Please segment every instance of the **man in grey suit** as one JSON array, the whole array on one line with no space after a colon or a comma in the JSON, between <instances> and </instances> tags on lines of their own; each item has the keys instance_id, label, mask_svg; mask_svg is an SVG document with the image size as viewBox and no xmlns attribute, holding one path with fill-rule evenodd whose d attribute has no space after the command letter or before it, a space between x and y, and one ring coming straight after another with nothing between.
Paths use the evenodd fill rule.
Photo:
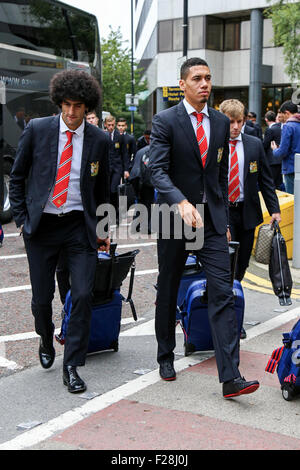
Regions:
<instances>
[{"instance_id":1,"label":"man in grey suit","mask_svg":"<svg viewBox=\"0 0 300 470\"><path fill-rule=\"evenodd\" d=\"M239 369L239 338L232 289L228 243L227 239L228 219L228 161L229 119L207 105L211 90L211 72L206 62L198 58L190 58L181 66L180 87L185 96L184 100L179 104L154 116L152 124L150 151L150 165L153 186L158 190L158 204L177 205L180 216L187 225L200 230L203 222L196 205L204 204L204 244L198 253L206 274L208 289L208 312L212 333L220 382L223 382L223 397L228 398L254 392L260 386L257 381L247 382L241 375ZM185 237L181 239L158 237L158 251L159 273L158 277L155 326L158 345L157 359L159 363L161 379L174 381L176 374L173 363L174 358L176 302L178 288L188 254Z\"/></svg>"},{"instance_id":2,"label":"man in grey suit","mask_svg":"<svg viewBox=\"0 0 300 470\"><path fill-rule=\"evenodd\" d=\"M20 139L10 181L10 200L15 222L22 232L28 259L32 289L32 312L35 319L36 332L40 337L39 356L42 367L47 369L52 366L55 356L53 344L52 302L55 288L55 272L60 252L64 251L71 279L72 308L64 350L63 382L71 393L81 392L86 389L86 384L79 376L76 368L85 364L85 358L88 346L92 303L92 292L97 258L96 211L99 204L108 202L109 192L108 148L109 144L108 136L101 130L85 121L85 112L96 107L100 98L100 89L96 80L85 72L77 71L65 71L54 75L50 85L50 95L53 102L61 108L60 115L31 120L25 129ZM109 239L104 237L105 250L109 250Z\"/></svg>"}]
</instances>

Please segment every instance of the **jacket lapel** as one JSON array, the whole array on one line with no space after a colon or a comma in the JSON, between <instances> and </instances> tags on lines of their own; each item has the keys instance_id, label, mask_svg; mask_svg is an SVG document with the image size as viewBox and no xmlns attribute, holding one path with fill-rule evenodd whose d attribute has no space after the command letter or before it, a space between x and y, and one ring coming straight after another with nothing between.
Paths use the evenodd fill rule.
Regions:
<instances>
[{"instance_id":1,"label":"jacket lapel","mask_svg":"<svg viewBox=\"0 0 300 470\"><path fill-rule=\"evenodd\" d=\"M197 160L200 164L202 168L202 166L199 148L196 136L189 116L184 106L183 102L180 102L177 107L177 114L179 122L186 136L189 143L192 148Z\"/></svg>"},{"instance_id":2,"label":"jacket lapel","mask_svg":"<svg viewBox=\"0 0 300 470\"><path fill-rule=\"evenodd\" d=\"M249 166L251 157L249 150L249 145L245 145L247 138L246 136L245 138L245 134L242 134L242 139L244 150L244 182L246 178L249 170Z\"/></svg>"},{"instance_id":3,"label":"jacket lapel","mask_svg":"<svg viewBox=\"0 0 300 470\"><path fill-rule=\"evenodd\" d=\"M211 108L208 108L210 127L210 137L209 141L207 157L205 167L207 167L212 161L213 163L213 156L216 155L215 142L214 134L219 131L218 130L217 119L215 111Z\"/></svg>"},{"instance_id":4,"label":"jacket lapel","mask_svg":"<svg viewBox=\"0 0 300 470\"><path fill-rule=\"evenodd\" d=\"M84 133L83 146L82 154L81 167L80 177L81 181L82 181L87 163L89 154L90 154L90 150L92 142L92 137L90 131L90 127L91 125L86 122L85 123Z\"/></svg>"},{"instance_id":5,"label":"jacket lapel","mask_svg":"<svg viewBox=\"0 0 300 470\"><path fill-rule=\"evenodd\" d=\"M50 127L50 149L51 165L52 179L54 180L56 175L57 165L58 153L59 131L59 129L60 115L58 115L54 117Z\"/></svg>"}]
</instances>

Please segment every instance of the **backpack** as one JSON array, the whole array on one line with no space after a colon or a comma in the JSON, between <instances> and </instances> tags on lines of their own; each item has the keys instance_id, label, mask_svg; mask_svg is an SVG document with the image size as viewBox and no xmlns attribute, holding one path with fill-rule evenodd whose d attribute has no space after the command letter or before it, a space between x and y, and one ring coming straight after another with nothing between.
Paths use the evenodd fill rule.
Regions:
<instances>
[{"instance_id":1,"label":"backpack","mask_svg":"<svg viewBox=\"0 0 300 470\"><path fill-rule=\"evenodd\" d=\"M283 397L286 401L290 401L295 397L300 394L300 318L289 333L283 333L283 346L274 350L265 369L265 371L273 374L276 370L281 387Z\"/></svg>"},{"instance_id":2,"label":"backpack","mask_svg":"<svg viewBox=\"0 0 300 470\"><path fill-rule=\"evenodd\" d=\"M151 174L148 164L149 166L149 159L150 159L149 155L149 151L146 151L144 155L142 157L140 163L140 178L142 185L148 186L149 187L153 187L152 183L151 182Z\"/></svg>"}]
</instances>

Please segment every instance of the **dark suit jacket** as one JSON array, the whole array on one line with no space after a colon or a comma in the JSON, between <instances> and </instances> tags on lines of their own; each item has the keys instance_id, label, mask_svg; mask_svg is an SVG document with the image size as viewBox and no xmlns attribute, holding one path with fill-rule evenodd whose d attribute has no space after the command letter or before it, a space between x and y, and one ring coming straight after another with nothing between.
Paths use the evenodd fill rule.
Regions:
<instances>
[{"instance_id":1,"label":"dark suit jacket","mask_svg":"<svg viewBox=\"0 0 300 470\"><path fill-rule=\"evenodd\" d=\"M21 136L11 174L10 185L10 201L14 218L17 226L24 224L23 232L25 236L30 237L36 232L45 206L56 178L58 151L59 127L59 114L58 116L35 119L31 120ZM96 248L96 226L97 222L96 211L98 205L109 201L108 147L109 143L108 136L100 129L86 122L85 125L80 180L81 194L87 231L91 246ZM26 190L24 185L27 179Z\"/></svg>"},{"instance_id":2,"label":"dark suit jacket","mask_svg":"<svg viewBox=\"0 0 300 470\"><path fill-rule=\"evenodd\" d=\"M272 127L268 127L265 132L263 141L263 145L270 165L272 165L281 164L282 158L274 157L273 155L273 151L271 147L271 141L275 141L278 146L280 146L281 134L281 124L279 123L275 123Z\"/></svg>"},{"instance_id":3,"label":"dark suit jacket","mask_svg":"<svg viewBox=\"0 0 300 470\"><path fill-rule=\"evenodd\" d=\"M244 133L248 135L256 136L256 132L255 131L254 126L249 126L247 123L244 128Z\"/></svg>"},{"instance_id":4,"label":"dark suit jacket","mask_svg":"<svg viewBox=\"0 0 300 470\"><path fill-rule=\"evenodd\" d=\"M280 212L278 200L275 190L271 171L261 141L256 137L242 134L242 139L244 146L244 195L243 218L243 222L245 230L252 229L263 222L262 212L258 192L258 188L261 192L268 210L270 214Z\"/></svg>"},{"instance_id":5,"label":"dark suit jacket","mask_svg":"<svg viewBox=\"0 0 300 470\"><path fill-rule=\"evenodd\" d=\"M205 169L203 170L199 148L194 130L183 103L177 105L161 112L153 118L152 125L149 168L151 169L153 186L158 190L158 203L176 204L186 199L195 206L202 203L203 190L205 192L210 213L216 232L220 234L225 233L228 222L228 185L229 119L224 115L209 107L210 125L210 140Z\"/></svg>"},{"instance_id":6,"label":"dark suit jacket","mask_svg":"<svg viewBox=\"0 0 300 470\"><path fill-rule=\"evenodd\" d=\"M114 140L110 139L109 146L109 160L110 168L111 172L119 172L121 175L125 171L129 171L130 163L129 153L128 152L125 137L123 134L122 136L116 128L113 135L113 139Z\"/></svg>"}]
</instances>

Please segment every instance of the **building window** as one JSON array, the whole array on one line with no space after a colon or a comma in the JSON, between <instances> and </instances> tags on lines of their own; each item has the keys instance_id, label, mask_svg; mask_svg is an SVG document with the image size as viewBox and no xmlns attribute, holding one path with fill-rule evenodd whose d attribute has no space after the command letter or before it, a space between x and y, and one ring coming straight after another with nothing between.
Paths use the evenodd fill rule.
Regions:
<instances>
[{"instance_id":1,"label":"building window","mask_svg":"<svg viewBox=\"0 0 300 470\"><path fill-rule=\"evenodd\" d=\"M183 21L180 17L180 19L175 19L173 22L173 51L178 51L183 49Z\"/></svg>"},{"instance_id":2,"label":"building window","mask_svg":"<svg viewBox=\"0 0 300 470\"><path fill-rule=\"evenodd\" d=\"M240 49L250 49L250 22L248 19L247 21L243 21L241 22L240 37Z\"/></svg>"},{"instance_id":3,"label":"building window","mask_svg":"<svg viewBox=\"0 0 300 470\"><path fill-rule=\"evenodd\" d=\"M224 48L224 23L222 19L215 17L211 16L207 16L206 40L206 49L217 50L222 51Z\"/></svg>"},{"instance_id":4,"label":"building window","mask_svg":"<svg viewBox=\"0 0 300 470\"><path fill-rule=\"evenodd\" d=\"M171 20L166 20L168 21L163 21L159 22L158 35L158 48L159 52L171 52L173 47L173 21Z\"/></svg>"},{"instance_id":5,"label":"building window","mask_svg":"<svg viewBox=\"0 0 300 470\"><path fill-rule=\"evenodd\" d=\"M205 17L201 16L197 17L190 17L189 20L189 27L188 25L189 30L188 47L190 49L204 49L204 29L205 25L204 21Z\"/></svg>"},{"instance_id":6,"label":"building window","mask_svg":"<svg viewBox=\"0 0 300 470\"><path fill-rule=\"evenodd\" d=\"M225 31L224 50L226 51L239 50L240 48L240 21L236 20L234 21L226 21L225 24Z\"/></svg>"}]
</instances>

